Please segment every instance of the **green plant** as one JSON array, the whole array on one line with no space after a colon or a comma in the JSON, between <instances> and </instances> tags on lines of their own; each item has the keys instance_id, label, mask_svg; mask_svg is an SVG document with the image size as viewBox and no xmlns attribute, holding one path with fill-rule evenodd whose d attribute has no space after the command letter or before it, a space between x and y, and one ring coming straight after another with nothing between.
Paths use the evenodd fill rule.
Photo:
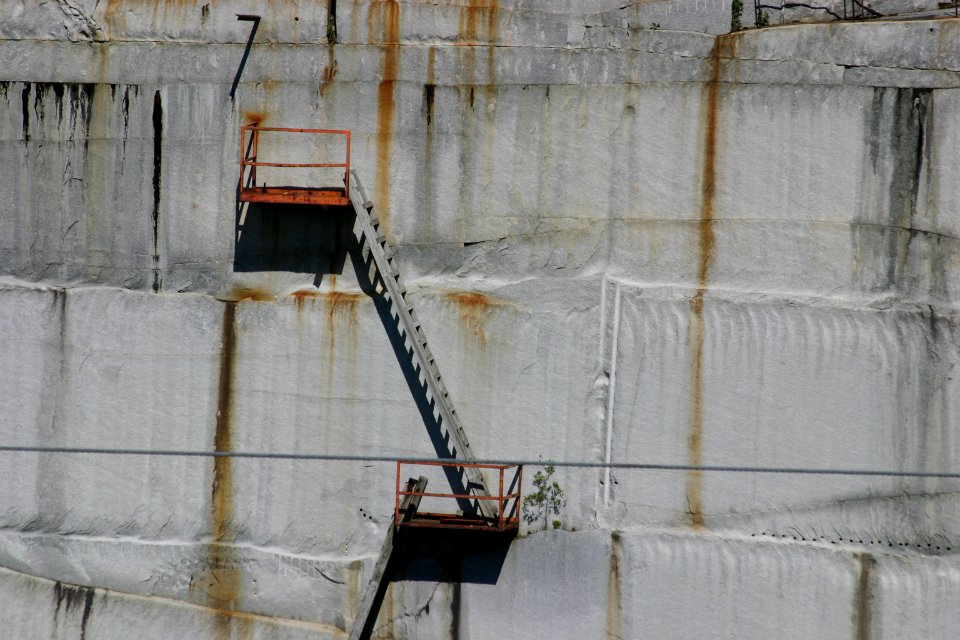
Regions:
<instances>
[{"instance_id":1,"label":"green plant","mask_svg":"<svg viewBox=\"0 0 960 640\"><path fill-rule=\"evenodd\" d=\"M756 28L763 28L769 26L769 14L765 11L760 11L757 17L756 24Z\"/></svg>"},{"instance_id":2,"label":"green plant","mask_svg":"<svg viewBox=\"0 0 960 640\"><path fill-rule=\"evenodd\" d=\"M650 27L648 27L652 30L657 30L661 29L661 27L660 23L655 22L651 22Z\"/></svg>"},{"instance_id":3,"label":"green plant","mask_svg":"<svg viewBox=\"0 0 960 640\"><path fill-rule=\"evenodd\" d=\"M742 22L743 4L742 0L732 0L731 5L731 31L733 32L742 30Z\"/></svg>"},{"instance_id":4,"label":"green plant","mask_svg":"<svg viewBox=\"0 0 960 640\"><path fill-rule=\"evenodd\" d=\"M529 524L542 522L542 530L546 530L550 521L550 516L559 516L561 509L566 505L566 499L563 490L557 481L552 479L556 467L548 464L543 470L536 473L533 479L533 484L536 491L525 496L523 502L525 510L523 519ZM553 519L552 524L554 529L560 528L562 522L558 519Z\"/></svg>"}]
</instances>

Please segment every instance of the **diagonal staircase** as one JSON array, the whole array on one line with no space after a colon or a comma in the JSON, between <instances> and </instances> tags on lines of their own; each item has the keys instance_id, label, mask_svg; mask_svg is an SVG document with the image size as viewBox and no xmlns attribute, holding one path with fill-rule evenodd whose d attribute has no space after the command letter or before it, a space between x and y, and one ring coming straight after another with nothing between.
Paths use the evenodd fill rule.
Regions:
<instances>
[{"instance_id":1,"label":"diagonal staircase","mask_svg":"<svg viewBox=\"0 0 960 640\"><path fill-rule=\"evenodd\" d=\"M390 244L380 227L380 222L373 211L373 205L355 171L351 171L348 195L359 223L361 247L365 241L374 264L402 328L405 341L409 348L439 415L441 427L445 429L454 448L451 454L467 462L475 460L470 444L430 348L421 323L409 299L395 260L396 249ZM368 627L373 610L393 552L397 529L396 522L392 520L369 582L360 604L350 635L350 640L360 640ZM490 493L483 475L478 468L464 467L463 472L467 480L467 492L473 495L490 497ZM495 521L498 514L495 500L475 500L476 507L485 519ZM404 510L405 518L411 518L418 505L405 502Z\"/></svg>"},{"instance_id":2,"label":"diagonal staircase","mask_svg":"<svg viewBox=\"0 0 960 640\"><path fill-rule=\"evenodd\" d=\"M395 260L395 249L388 241L380 228L380 221L373 212L373 204L367 197L356 172L352 171L352 179L350 183L350 199L358 219L362 235L368 245L371 256L402 327L408 344L441 419L441 425L447 432L454 447L453 455L468 462L475 460L470 444L423 331L422 325L408 297ZM490 496L485 479L477 468L463 468L468 483L467 490L477 495ZM497 515L494 500L477 500L477 506L485 518L494 519Z\"/></svg>"}]
</instances>

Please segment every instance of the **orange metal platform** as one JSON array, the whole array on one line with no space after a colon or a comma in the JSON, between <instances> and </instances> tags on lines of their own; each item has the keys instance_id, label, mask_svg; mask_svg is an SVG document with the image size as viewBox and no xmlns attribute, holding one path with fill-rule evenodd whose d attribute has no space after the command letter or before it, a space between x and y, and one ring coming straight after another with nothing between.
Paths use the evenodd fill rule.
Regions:
<instances>
[{"instance_id":1,"label":"orange metal platform","mask_svg":"<svg viewBox=\"0 0 960 640\"><path fill-rule=\"evenodd\" d=\"M310 129L272 127L262 127L254 123L245 125L240 128L240 175L238 187L238 198L240 202L308 205L345 206L349 204L350 156L351 132L346 130ZM319 136L343 136L345 140L345 158L343 162L327 163L296 163L259 161L258 156L260 145L260 135L265 132L274 132L297 133ZM274 185L257 185L257 167L286 168L343 168L343 187Z\"/></svg>"},{"instance_id":2,"label":"orange metal platform","mask_svg":"<svg viewBox=\"0 0 960 640\"><path fill-rule=\"evenodd\" d=\"M294 187L245 187L240 190L240 198L242 202L299 204L308 205L323 205L344 206L350 204L344 189L321 189Z\"/></svg>"},{"instance_id":3,"label":"orange metal platform","mask_svg":"<svg viewBox=\"0 0 960 640\"><path fill-rule=\"evenodd\" d=\"M468 463L456 461L446 462L398 461L396 478L395 523L398 527L416 527L466 529L499 532L519 529L521 502L522 466ZM498 472L499 480L499 492L494 495L463 494L420 491L413 489L410 480L402 486L401 479L403 466L421 466L444 467L458 469L468 468L494 470ZM401 504L408 496L417 505L422 498L438 498L452 500L485 501L495 501L498 505L496 518L486 518L479 514L416 512L410 514L404 512ZM507 469L516 469L512 478L506 478Z\"/></svg>"}]
</instances>

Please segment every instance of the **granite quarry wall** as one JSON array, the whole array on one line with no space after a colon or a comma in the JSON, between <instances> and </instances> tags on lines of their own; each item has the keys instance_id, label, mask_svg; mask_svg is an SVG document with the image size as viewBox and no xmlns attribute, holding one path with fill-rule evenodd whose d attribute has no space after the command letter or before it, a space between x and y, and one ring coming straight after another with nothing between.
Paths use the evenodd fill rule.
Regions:
<instances>
[{"instance_id":1,"label":"granite quarry wall","mask_svg":"<svg viewBox=\"0 0 960 640\"><path fill-rule=\"evenodd\" d=\"M726 465L955 471L959 468L958 403L959 318L960 24L951 20L788 26L723 35L730 22L728 3L610 3L591 1L412 2L292 2L173 2L65 0L0 7L0 320L0 440L17 445L292 451L405 456L437 454L382 307L359 285L349 212L236 205L240 124L352 129L354 163L398 247L403 273L476 452L485 457ZM389 588L375 636L400 638L593 637L952 638L960 580L957 480L559 469L567 500L561 532L527 532L505 552L422 559ZM231 638L342 637L350 624L393 504L392 465L245 460L108 458L3 453L0 511L0 622L18 638L198 637ZM263 15L233 98L230 94L251 28L236 13Z\"/></svg>"}]
</instances>

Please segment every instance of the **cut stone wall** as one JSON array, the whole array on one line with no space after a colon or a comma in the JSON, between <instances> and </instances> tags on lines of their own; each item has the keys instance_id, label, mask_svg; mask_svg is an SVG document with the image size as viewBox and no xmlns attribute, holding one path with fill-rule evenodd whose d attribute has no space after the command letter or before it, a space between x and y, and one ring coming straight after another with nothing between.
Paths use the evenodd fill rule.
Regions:
<instances>
[{"instance_id":1,"label":"cut stone wall","mask_svg":"<svg viewBox=\"0 0 960 640\"><path fill-rule=\"evenodd\" d=\"M885 640L915 635L927 638L949 638L959 622L955 609L944 605L958 598L960 570L955 560L868 553L821 543L809 545L671 532L593 532L544 532L516 542L497 571L497 584L488 583L490 557L478 555L429 569L433 578L408 578L390 585L372 637L434 638L443 637L495 638L504 636L568 638L734 636L738 638L877 638ZM343 638L342 614L332 615L333 623L223 610L161 597L145 597L101 587L81 587L0 569L0 593L8 606L0 608L0 621L14 637L117 637L117 630L136 628L141 638L168 638L171 631L195 638ZM329 584L341 575L310 576L307 562L286 574L297 581L298 589L311 582Z\"/></svg>"},{"instance_id":2,"label":"cut stone wall","mask_svg":"<svg viewBox=\"0 0 960 640\"><path fill-rule=\"evenodd\" d=\"M359 286L352 213L237 204L239 128L242 123L352 129L352 163L372 195L474 449L482 457L689 464L957 471L957 406L960 140L952 124L960 115L960 24L953 20L788 26L715 37L724 21L693 24L721 6L648 2L337 3L335 43L326 3L183 3L65 1L0 7L0 172L7 178L0 213L0 441L18 445L432 456L446 453L388 312ZM380 637L543 637L684 637L722 632L739 637L899 637L914 623L929 637L950 638L956 589L957 480L577 469L560 468L556 476L568 495L560 532L529 535L512 544L494 584L476 577L489 555L438 568L422 558L391 589L381 613ZM0 616L24 637L85 631L87 638L115 637L141 618L192 637L333 637L348 629L393 505L393 465L236 459L75 456L3 452L0 528L0 589L10 594ZM229 96L251 27L234 13L264 14L234 96ZM263 149L289 162L293 144Z\"/></svg>"}]
</instances>

